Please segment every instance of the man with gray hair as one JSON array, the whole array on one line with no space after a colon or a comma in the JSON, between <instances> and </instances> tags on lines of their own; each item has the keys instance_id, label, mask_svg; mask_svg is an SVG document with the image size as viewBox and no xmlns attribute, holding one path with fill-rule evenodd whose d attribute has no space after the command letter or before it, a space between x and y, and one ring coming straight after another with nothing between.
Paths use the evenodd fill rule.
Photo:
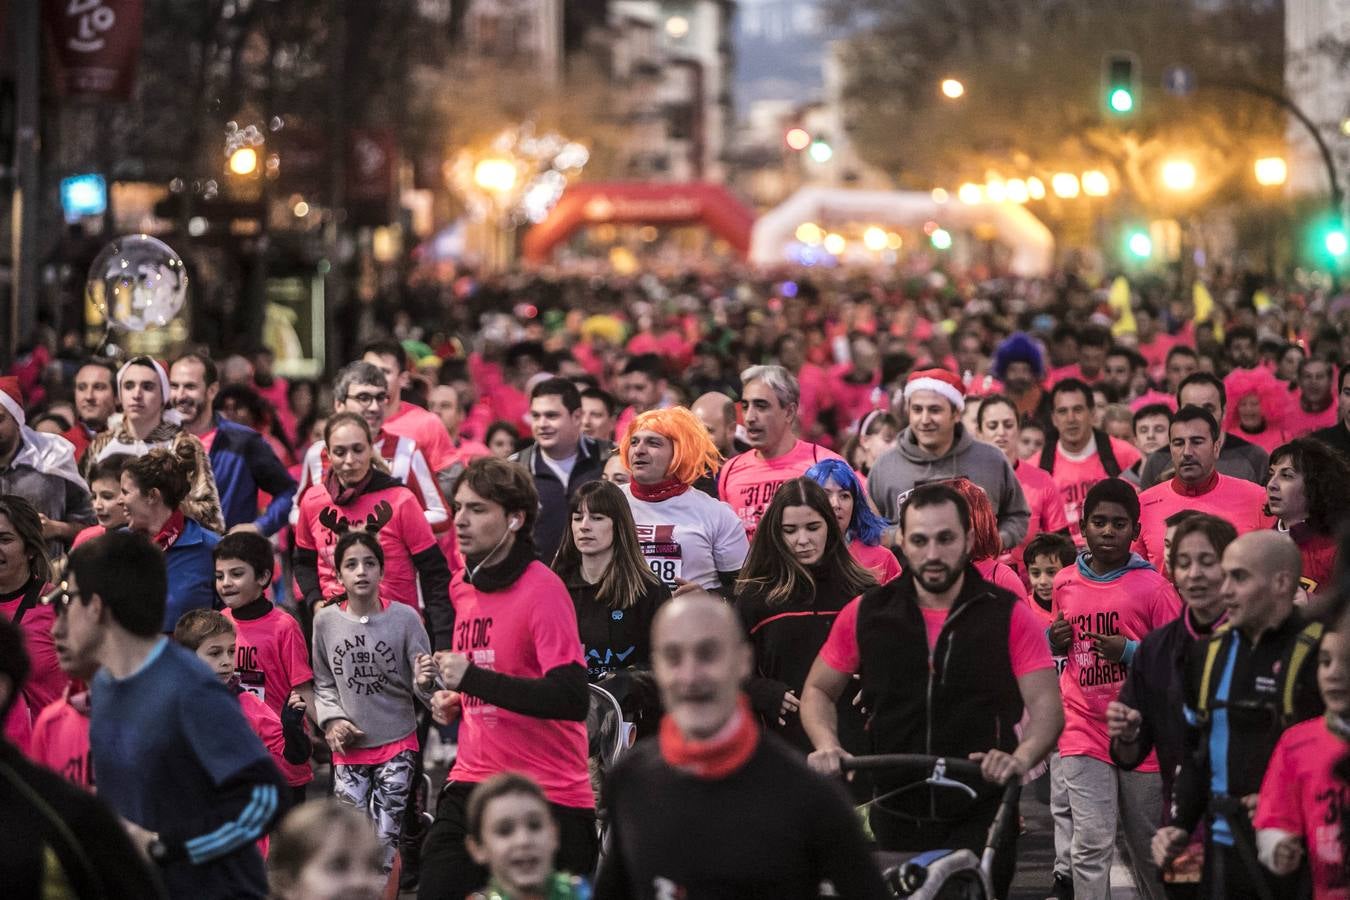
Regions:
<instances>
[{"instance_id":1,"label":"man with gray hair","mask_svg":"<svg viewBox=\"0 0 1350 900\"><path fill-rule=\"evenodd\" d=\"M388 382L383 370L369 362L357 361L349 364L340 371L334 383L334 413L353 412L367 421L373 436L373 448L384 460L390 474L410 488L419 501L434 532L448 531L451 523L446 503L424 455L411 438L392 434L383 428L388 398ZM313 443L306 453L290 521L294 525L298 520L299 500L312 484L321 484L330 467L323 441Z\"/></svg>"},{"instance_id":2,"label":"man with gray hair","mask_svg":"<svg viewBox=\"0 0 1350 900\"><path fill-rule=\"evenodd\" d=\"M744 423L751 449L732 458L724 464L719 479L718 494L740 517L748 537L752 539L760 519L778 489L784 482L803 475L807 469L823 459L843 459L832 451L799 438L798 412L800 393L798 382L788 370L778 365L750 366L741 373Z\"/></svg>"}]
</instances>

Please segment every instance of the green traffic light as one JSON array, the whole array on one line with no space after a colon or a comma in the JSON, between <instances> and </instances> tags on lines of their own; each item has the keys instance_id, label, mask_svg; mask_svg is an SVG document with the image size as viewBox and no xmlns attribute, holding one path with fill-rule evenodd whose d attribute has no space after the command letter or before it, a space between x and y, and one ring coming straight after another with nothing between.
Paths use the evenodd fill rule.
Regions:
<instances>
[{"instance_id":1,"label":"green traffic light","mask_svg":"<svg viewBox=\"0 0 1350 900\"><path fill-rule=\"evenodd\" d=\"M1332 257L1339 258L1345 255L1350 248L1350 241L1344 231L1339 229L1335 229L1328 232L1324 239L1325 248Z\"/></svg>"},{"instance_id":2,"label":"green traffic light","mask_svg":"<svg viewBox=\"0 0 1350 900\"><path fill-rule=\"evenodd\" d=\"M939 250L947 250L952 246L953 240L951 235L947 230L940 228L936 228L930 236L930 240L933 247Z\"/></svg>"},{"instance_id":3,"label":"green traffic light","mask_svg":"<svg viewBox=\"0 0 1350 900\"><path fill-rule=\"evenodd\" d=\"M1127 248L1132 255L1141 259L1148 258L1152 252L1152 242L1149 236L1142 232L1135 232L1130 234L1127 240Z\"/></svg>"},{"instance_id":4,"label":"green traffic light","mask_svg":"<svg viewBox=\"0 0 1350 900\"><path fill-rule=\"evenodd\" d=\"M1125 113L1129 112L1133 109L1134 103L1133 97L1131 93L1127 88L1119 87L1111 91L1109 98L1109 104L1114 111L1120 113Z\"/></svg>"}]
</instances>

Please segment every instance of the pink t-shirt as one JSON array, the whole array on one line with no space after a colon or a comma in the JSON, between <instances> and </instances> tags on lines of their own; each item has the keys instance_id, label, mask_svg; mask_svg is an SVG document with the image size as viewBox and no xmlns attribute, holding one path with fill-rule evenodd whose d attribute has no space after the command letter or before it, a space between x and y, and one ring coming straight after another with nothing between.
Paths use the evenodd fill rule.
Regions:
<instances>
[{"instance_id":1,"label":"pink t-shirt","mask_svg":"<svg viewBox=\"0 0 1350 900\"><path fill-rule=\"evenodd\" d=\"M1064 512L1072 539L1080 547L1084 546L1080 525L1083 504L1090 489L1108 476L1094 444L1089 443L1085 458L1077 460L1066 457L1061 448L1057 446L1055 452L1053 480L1059 489L1064 502ZM1115 438L1110 438L1115 459L1122 471L1129 469L1133 464L1141 459L1141 453L1131 445Z\"/></svg>"},{"instance_id":2,"label":"pink t-shirt","mask_svg":"<svg viewBox=\"0 0 1350 900\"><path fill-rule=\"evenodd\" d=\"M402 400L398 410L384 422L384 429L395 435L405 436L412 440L425 457L433 473L442 471L454 464L455 450L443 423L435 414Z\"/></svg>"},{"instance_id":3,"label":"pink t-shirt","mask_svg":"<svg viewBox=\"0 0 1350 900\"><path fill-rule=\"evenodd\" d=\"M20 623L31 667L23 689L23 694L31 711L40 711L61 697L69 681L60 668L51 631L55 618L54 607L38 602L28 609ZM21 597L0 603L0 615L12 622L22 601ZM51 590L51 585L44 585L41 589L42 595Z\"/></svg>"},{"instance_id":4,"label":"pink t-shirt","mask_svg":"<svg viewBox=\"0 0 1350 900\"><path fill-rule=\"evenodd\" d=\"M246 690L238 695L241 710L249 726L259 738L272 757L274 764L284 772L284 767L289 765L283 757L285 742L280 718L261 700ZM256 842L261 855L266 859L269 848L269 836L265 834Z\"/></svg>"},{"instance_id":5,"label":"pink t-shirt","mask_svg":"<svg viewBox=\"0 0 1350 900\"><path fill-rule=\"evenodd\" d=\"M1116 698L1128 672L1128 665L1099 658L1085 632L1107 635L1121 634L1136 642L1154 629L1177 618L1182 603L1171 584L1152 568L1131 569L1112 581L1104 583L1088 580L1075 565L1063 568L1055 577L1053 589L1052 618L1062 612L1073 628L1073 636L1060 682L1065 712L1065 726L1058 743L1061 756L1083 755L1110 763L1109 742L1105 722L1105 709ZM1151 752L1138 771L1157 772L1159 765Z\"/></svg>"},{"instance_id":6,"label":"pink t-shirt","mask_svg":"<svg viewBox=\"0 0 1350 900\"><path fill-rule=\"evenodd\" d=\"M725 463L719 476L719 495L739 516L749 538L753 539L758 523L778 488L786 481L801 476L814 464L824 459L843 459L839 455L823 447L799 439L788 452L773 459L765 459L758 450L750 450L732 457Z\"/></svg>"},{"instance_id":7,"label":"pink t-shirt","mask_svg":"<svg viewBox=\"0 0 1350 900\"><path fill-rule=\"evenodd\" d=\"M849 552L854 561L871 572L879 584L885 584L901 574L902 568L895 554L888 548L881 546L869 546L858 540L852 540L848 546Z\"/></svg>"},{"instance_id":8,"label":"pink t-shirt","mask_svg":"<svg viewBox=\"0 0 1350 900\"><path fill-rule=\"evenodd\" d=\"M386 558L380 595L418 608L418 582L412 556L435 544L435 538L415 495L407 488L400 485L363 494L345 507L336 507L324 485L313 485L302 495L295 537L296 547L317 550L320 582L325 598L332 598L344 592L333 568L333 553L340 534L332 531L319 520L325 509L350 520L364 522L379 503L386 501L392 505L392 517L377 533Z\"/></svg>"},{"instance_id":9,"label":"pink t-shirt","mask_svg":"<svg viewBox=\"0 0 1350 900\"><path fill-rule=\"evenodd\" d=\"M238 620L228 608L223 613L234 624L236 632L236 672L245 691L257 697L279 718L292 690L313 680L306 643L298 622L284 611L274 608L258 619ZM305 785L314 779L308 764L291 764L278 756L277 764L289 786Z\"/></svg>"},{"instance_id":10,"label":"pink t-shirt","mask_svg":"<svg viewBox=\"0 0 1350 900\"><path fill-rule=\"evenodd\" d=\"M1219 474L1215 486L1205 494L1195 495L1180 493L1177 488L1177 479L1170 479L1144 491L1140 496L1140 536L1132 548L1162 572L1165 568L1164 538L1166 531L1166 519L1183 510L1192 510L1217 516L1233 524L1239 534L1272 528L1276 521L1263 512L1267 492L1262 486L1242 479Z\"/></svg>"},{"instance_id":11,"label":"pink t-shirt","mask_svg":"<svg viewBox=\"0 0 1350 900\"><path fill-rule=\"evenodd\" d=\"M1010 621L1008 650L1014 677L1019 678L1031 672L1053 668L1044 628L1021 602L1014 606ZM820 652L820 658L839 673L853 674L860 670L861 661L857 635L857 626L860 598L854 598L840 611ZM921 608L927 635L929 652L935 647L949 610Z\"/></svg>"},{"instance_id":12,"label":"pink t-shirt","mask_svg":"<svg viewBox=\"0 0 1350 900\"><path fill-rule=\"evenodd\" d=\"M1261 787L1253 825L1258 830L1274 828L1300 836L1304 842L1311 868L1314 896L1318 900L1350 900L1350 881L1344 873L1341 843L1341 823L1350 809L1350 789L1333 775L1332 768L1346 753L1348 743L1330 732L1322 716L1293 725L1281 735L1269 762Z\"/></svg>"},{"instance_id":13,"label":"pink t-shirt","mask_svg":"<svg viewBox=\"0 0 1350 900\"><path fill-rule=\"evenodd\" d=\"M480 592L464 580L462 571L453 578L450 592L456 615L453 650L470 655L473 665L517 678L537 679L561 665L585 665L573 602L561 579L538 561L530 563L519 579L502 592ZM503 771L518 771L536 780L552 803L575 808L593 808L594 798L588 772L588 739L584 722L534 718L492 705L464 693L457 756L449 777L456 782L477 783Z\"/></svg>"},{"instance_id":14,"label":"pink t-shirt","mask_svg":"<svg viewBox=\"0 0 1350 900\"><path fill-rule=\"evenodd\" d=\"M985 580L1011 593L1020 601L1026 601L1028 594L1027 587L1012 569L1007 565L992 559L975 562L976 569Z\"/></svg>"},{"instance_id":15,"label":"pink t-shirt","mask_svg":"<svg viewBox=\"0 0 1350 900\"><path fill-rule=\"evenodd\" d=\"M829 377L825 369L813 363L806 362L796 374L799 384L799 393L798 416L803 425L803 431L808 430L815 425L817 418L821 412L834 407L834 400L829 391Z\"/></svg>"},{"instance_id":16,"label":"pink t-shirt","mask_svg":"<svg viewBox=\"0 0 1350 900\"><path fill-rule=\"evenodd\" d=\"M64 696L42 710L33 725L30 759L56 772L73 783L87 789L93 789L93 771L91 762L88 715L77 710L68 697Z\"/></svg>"},{"instance_id":17,"label":"pink t-shirt","mask_svg":"<svg viewBox=\"0 0 1350 900\"><path fill-rule=\"evenodd\" d=\"M3 722L3 731L5 739L25 755L29 753L32 736L33 722L31 712L24 697L21 693L15 699Z\"/></svg>"},{"instance_id":18,"label":"pink t-shirt","mask_svg":"<svg viewBox=\"0 0 1350 900\"><path fill-rule=\"evenodd\" d=\"M1006 556L1015 569L1021 570L1025 548L1035 536L1043 532L1058 532L1070 526L1066 517L1064 500L1059 486L1051 475L1032 463L1019 461L1014 470L1030 509L1030 517L1027 534L1023 541Z\"/></svg>"},{"instance_id":19,"label":"pink t-shirt","mask_svg":"<svg viewBox=\"0 0 1350 900\"><path fill-rule=\"evenodd\" d=\"M1295 392L1290 394L1284 410L1284 417L1281 424L1284 432L1292 438L1305 436L1314 431L1333 426L1338 423L1338 406L1334 399L1327 408L1319 412L1309 413L1302 408L1301 393Z\"/></svg>"},{"instance_id":20,"label":"pink t-shirt","mask_svg":"<svg viewBox=\"0 0 1350 900\"><path fill-rule=\"evenodd\" d=\"M81 530L75 537L72 543L72 550L93 539L107 534L109 530L100 525L94 524Z\"/></svg>"}]
</instances>

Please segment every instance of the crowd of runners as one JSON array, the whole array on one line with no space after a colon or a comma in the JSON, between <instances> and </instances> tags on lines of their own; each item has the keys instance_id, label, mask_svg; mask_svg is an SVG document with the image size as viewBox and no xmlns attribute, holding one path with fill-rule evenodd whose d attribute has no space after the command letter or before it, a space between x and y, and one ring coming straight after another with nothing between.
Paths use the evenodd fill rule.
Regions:
<instances>
[{"instance_id":1,"label":"crowd of runners","mask_svg":"<svg viewBox=\"0 0 1350 900\"><path fill-rule=\"evenodd\" d=\"M1215 281L1187 291L1082 281L727 272L602 278L514 277L415 295L382 333L360 334L332 381L281 378L268 349L193 347L168 359L77 355L39 344L0 380L0 876L20 897L419 898L882 898L899 889L873 853L983 848L1010 782L1047 791L1054 824L1054 870L1042 873L1047 896L1105 899L1118 852L1141 898L1349 898L1350 619L1342 618L1341 531L1350 496L1350 302L1316 291ZM975 762L963 792L895 771L852 772L859 756L906 753ZM621 705L625 751L615 766L596 752L596 698ZM1018 828L996 829L991 888L1005 898L1018 862ZM435 762L449 762L448 780L426 789Z\"/></svg>"}]
</instances>

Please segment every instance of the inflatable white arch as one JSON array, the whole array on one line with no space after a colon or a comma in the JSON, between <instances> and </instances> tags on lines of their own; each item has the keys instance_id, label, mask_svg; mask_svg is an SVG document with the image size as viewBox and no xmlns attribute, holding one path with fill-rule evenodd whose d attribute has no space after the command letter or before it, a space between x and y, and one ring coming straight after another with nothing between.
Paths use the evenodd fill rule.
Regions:
<instances>
[{"instance_id":1,"label":"inflatable white arch","mask_svg":"<svg viewBox=\"0 0 1350 900\"><path fill-rule=\"evenodd\" d=\"M750 260L758 265L784 262L786 245L794 241L796 228L807 221L822 224L841 221L863 221L885 226L919 226L932 219L949 230L985 226L993 229L1000 243L1005 244L1011 251L1010 267L1015 274L1027 277L1042 276L1052 272L1054 241L1051 232L1036 216L1018 204L985 202L967 205L954 196L946 203L935 202L929 193L913 191L877 191L808 187L800 190L781 204L760 217L754 224L751 241Z\"/></svg>"}]
</instances>

